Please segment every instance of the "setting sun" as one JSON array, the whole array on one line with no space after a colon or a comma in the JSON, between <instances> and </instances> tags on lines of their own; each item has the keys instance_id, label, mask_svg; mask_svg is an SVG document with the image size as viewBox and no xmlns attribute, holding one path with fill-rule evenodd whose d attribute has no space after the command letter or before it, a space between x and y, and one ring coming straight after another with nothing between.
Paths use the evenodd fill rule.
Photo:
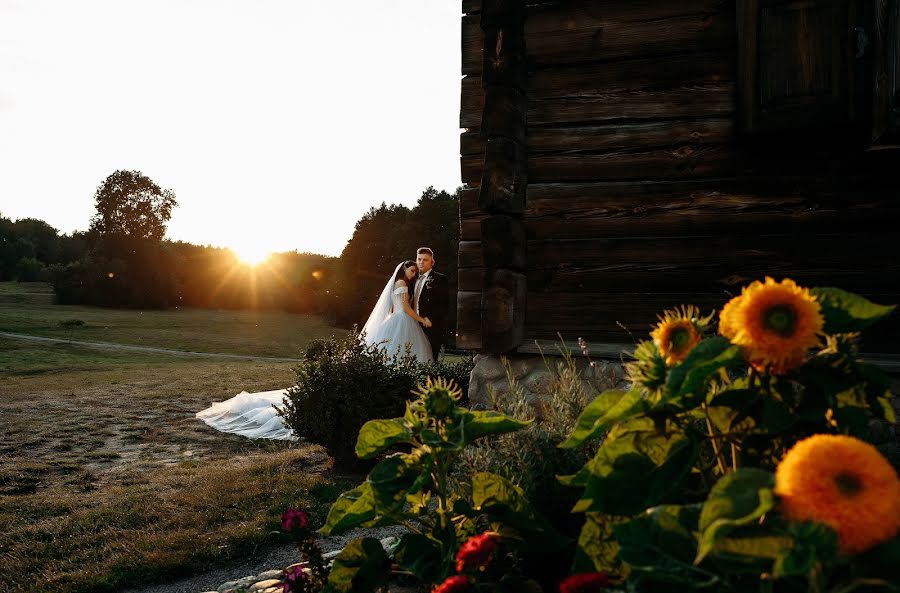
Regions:
<instances>
[{"instance_id":1,"label":"setting sun","mask_svg":"<svg viewBox=\"0 0 900 593\"><path fill-rule=\"evenodd\" d=\"M248 245L239 247L231 247L231 250L241 262L250 266L256 266L266 261L272 254L272 252L263 247L255 245Z\"/></svg>"}]
</instances>

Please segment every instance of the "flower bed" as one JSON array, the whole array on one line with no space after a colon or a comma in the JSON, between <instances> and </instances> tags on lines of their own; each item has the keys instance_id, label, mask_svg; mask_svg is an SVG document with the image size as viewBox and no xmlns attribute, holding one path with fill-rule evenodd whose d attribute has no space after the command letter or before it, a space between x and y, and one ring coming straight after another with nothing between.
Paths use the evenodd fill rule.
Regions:
<instances>
[{"instance_id":1,"label":"flower bed","mask_svg":"<svg viewBox=\"0 0 900 593\"><path fill-rule=\"evenodd\" d=\"M327 575L310 566L325 591L372 591L384 586L391 574L403 573L442 593L469 591L554 591L584 593L613 587L636 591L812 592L897 591L900 580L900 484L896 469L866 439L871 418L895 422L887 375L858 357L858 334L894 309L834 288L807 289L790 281L753 283L725 305L720 315L703 316L691 305L663 313L649 340L639 344L629 368L631 389L601 392L586 406L561 449L588 448L594 453L578 472L558 479L579 494L571 512L583 518L576 530L549 523L510 480L487 472L473 474L471 490L453 495L446 479L460 452L478 440L523 429L529 423L495 412L474 412L458 405L461 393L452 383L428 381L400 418L368 421L359 432L356 455L379 460L361 485L343 494L332 508L321 532L334 534L358 526L401 524L408 529L390 557L376 540L360 539L338 555Z\"/></svg>"}]
</instances>

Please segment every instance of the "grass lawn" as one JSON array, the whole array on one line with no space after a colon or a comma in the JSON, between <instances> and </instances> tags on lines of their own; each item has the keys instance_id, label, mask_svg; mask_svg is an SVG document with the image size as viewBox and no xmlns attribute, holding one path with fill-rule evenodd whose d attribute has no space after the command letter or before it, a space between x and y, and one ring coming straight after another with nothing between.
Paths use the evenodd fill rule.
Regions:
<instances>
[{"instance_id":1,"label":"grass lawn","mask_svg":"<svg viewBox=\"0 0 900 593\"><path fill-rule=\"evenodd\" d=\"M181 350L295 358L300 357L309 341L343 332L330 327L321 317L272 311L240 311L193 309L149 310L111 309L96 307L54 305L52 289L45 283L0 282L0 332L6 332L85 341L118 343L159 347ZM83 325L63 325L69 320L81 320Z\"/></svg>"},{"instance_id":2,"label":"grass lawn","mask_svg":"<svg viewBox=\"0 0 900 593\"><path fill-rule=\"evenodd\" d=\"M284 541L277 532L279 515L287 505L304 505L321 521L328 506L350 482L334 476L323 450L306 444L259 441L218 433L194 418L194 412L243 390L254 391L285 387L293 383L295 363L191 358L19 341L0 337L0 416L3 426L0 462L0 592L40 591L49 593L107 591L184 576ZM308 340L333 332L316 317L271 313L196 311L145 312L54 306L45 288L7 283L0 285L0 331L205 351L296 357ZM57 322L74 317L87 323L70 333Z\"/></svg>"}]
</instances>

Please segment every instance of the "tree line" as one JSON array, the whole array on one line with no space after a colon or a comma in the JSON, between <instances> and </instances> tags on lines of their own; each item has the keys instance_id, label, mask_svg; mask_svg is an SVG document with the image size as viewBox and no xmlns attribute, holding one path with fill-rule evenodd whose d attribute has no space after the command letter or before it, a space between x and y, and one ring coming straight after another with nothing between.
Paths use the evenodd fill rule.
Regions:
<instances>
[{"instance_id":1,"label":"tree line","mask_svg":"<svg viewBox=\"0 0 900 593\"><path fill-rule=\"evenodd\" d=\"M160 187L139 171L116 171L98 187L94 197L96 209L87 231L62 234L46 222L30 218L13 221L0 215L0 281L52 282L58 304L79 304L128 308L197 307L201 308L278 310L325 315L337 326L363 325L388 276L400 261L414 259L417 247L428 246L435 251L436 270L447 275L452 290L448 327L455 328L456 265L458 246L458 190L452 194L427 187L413 207L383 203L362 215L339 258L295 251L275 254L259 266L244 265L230 249L165 240L166 225L178 203L173 191Z\"/></svg>"}]
</instances>

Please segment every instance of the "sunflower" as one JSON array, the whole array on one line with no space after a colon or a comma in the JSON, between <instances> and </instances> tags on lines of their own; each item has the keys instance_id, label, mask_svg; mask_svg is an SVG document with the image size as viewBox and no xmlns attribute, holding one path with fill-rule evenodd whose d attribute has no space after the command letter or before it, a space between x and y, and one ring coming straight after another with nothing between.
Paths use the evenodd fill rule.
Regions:
<instances>
[{"instance_id":1,"label":"sunflower","mask_svg":"<svg viewBox=\"0 0 900 593\"><path fill-rule=\"evenodd\" d=\"M656 327L651 333L653 340L668 366L672 366L677 363L683 361L691 350L701 341L699 311L695 306L683 306L677 309L667 310L659 318L659 322Z\"/></svg>"},{"instance_id":2,"label":"sunflower","mask_svg":"<svg viewBox=\"0 0 900 593\"><path fill-rule=\"evenodd\" d=\"M789 278L779 283L766 276L765 283L757 281L742 290L742 294L727 303L720 314L719 333L743 348L745 356L755 368L781 374L803 363L807 351L818 343L824 324L820 305L808 289L799 287Z\"/></svg>"},{"instance_id":3,"label":"sunflower","mask_svg":"<svg viewBox=\"0 0 900 593\"><path fill-rule=\"evenodd\" d=\"M842 552L851 555L865 551L892 538L900 532L900 479L894 469L874 446L849 436L818 434L799 442L787 453L777 467L775 492L780 496L782 513L792 521L814 521L826 524L837 532Z\"/></svg>"}]
</instances>

